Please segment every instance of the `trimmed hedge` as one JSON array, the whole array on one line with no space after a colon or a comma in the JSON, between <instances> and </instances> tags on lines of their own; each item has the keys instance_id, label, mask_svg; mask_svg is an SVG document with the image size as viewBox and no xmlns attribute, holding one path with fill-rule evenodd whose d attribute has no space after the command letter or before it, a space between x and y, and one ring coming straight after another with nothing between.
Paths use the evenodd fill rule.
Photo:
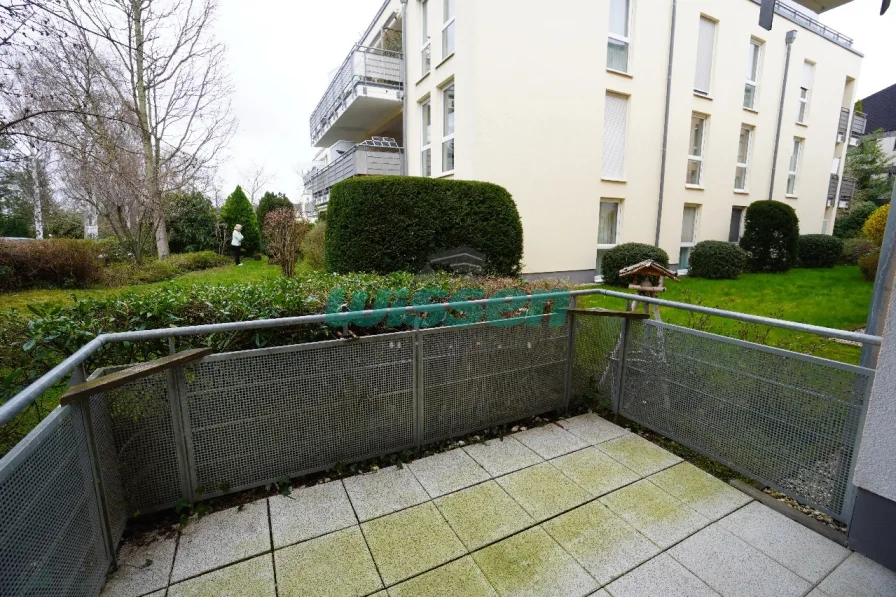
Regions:
<instances>
[{"instance_id":1,"label":"trimmed hedge","mask_svg":"<svg viewBox=\"0 0 896 597\"><path fill-rule=\"evenodd\" d=\"M651 259L665 267L669 266L669 257L665 251L652 245L637 243L624 243L607 251L602 260L601 268L604 283L608 285L626 287L630 281L619 277L619 270L646 260Z\"/></svg>"},{"instance_id":2,"label":"trimmed hedge","mask_svg":"<svg viewBox=\"0 0 896 597\"><path fill-rule=\"evenodd\" d=\"M795 212L789 205L777 201L763 200L752 203L747 209L745 219L745 230L739 246L747 252L747 268L754 272L784 272L795 266L797 262L799 235L799 222Z\"/></svg>"},{"instance_id":3,"label":"trimmed hedge","mask_svg":"<svg viewBox=\"0 0 896 597\"><path fill-rule=\"evenodd\" d=\"M798 245L798 257L799 267L806 268L830 268L835 266L841 257L843 250L843 243L841 239L823 234L800 235Z\"/></svg>"},{"instance_id":4,"label":"trimmed hedge","mask_svg":"<svg viewBox=\"0 0 896 597\"><path fill-rule=\"evenodd\" d=\"M865 255L873 253L877 250L873 242L864 238L850 238L843 241L843 249L841 255L840 263L847 265L857 265L860 258Z\"/></svg>"},{"instance_id":5,"label":"trimmed hedge","mask_svg":"<svg viewBox=\"0 0 896 597\"><path fill-rule=\"evenodd\" d=\"M746 265L747 255L738 245L722 241L707 240L699 242L692 251L688 264L688 276L711 279L737 279L743 272Z\"/></svg>"},{"instance_id":6,"label":"trimmed hedge","mask_svg":"<svg viewBox=\"0 0 896 597\"><path fill-rule=\"evenodd\" d=\"M46 240L0 240L0 290L16 290L30 288L83 288L91 286L100 280L104 263L99 256L100 245L90 240L58 239Z\"/></svg>"},{"instance_id":7,"label":"trimmed hedge","mask_svg":"<svg viewBox=\"0 0 896 597\"><path fill-rule=\"evenodd\" d=\"M419 272L426 267L431 255L465 245L486 255L485 274L511 276L520 273L523 247L522 225L514 201L506 189L490 183L401 176L356 177L333 186L327 209L325 247L326 270L337 273L362 272L389 273L399 271Z\"/></svg>"},{"instance_id":8,"label":"trimmed hedge","mask_svg":"<svg viewBox=\"0 0 896 597\"><path fill-rule=\"evenodd\" d=\"M880 253L879 250L875 250L874 252L864 255L858 259L858 265L865 280L870 281L875 281L879 262Z\"/></svg>"}]
</instances>

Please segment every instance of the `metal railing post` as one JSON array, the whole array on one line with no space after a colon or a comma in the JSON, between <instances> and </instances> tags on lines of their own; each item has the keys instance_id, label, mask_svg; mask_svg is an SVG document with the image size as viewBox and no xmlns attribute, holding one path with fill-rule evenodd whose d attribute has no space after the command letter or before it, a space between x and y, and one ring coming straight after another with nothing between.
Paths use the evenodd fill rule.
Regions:
<instances>
[{"instance_id":1,"label":"metal railing post","mask_svg":"<svg viewBox=\"0 0 896 597\"><path fill-rule=\"evenodd\" d=\"M612 408L614 416L618 417L620 413L624 388L624 382L626 355L628 349L630 320L623 317L621 328L620 354L617 366L615 385L612 400Z\"/></svg>"},{"instance_id":2,"label":"metal railing post","mask_svg":"<svg viewBox=\"0 0 896 597\"><path fill-rule=\"evenodd\" d=\"M420 319L419 314L415 318L414 326L412 358L413 364L413 411L414 422L413 426L414 444L418 449L422 447L424 432L423 412L424 408L424 400L423 377L424 366L423 349L423 337L420 331Z\"/></svg>"},{"instance_id":3,"label":"metal railing post","mask_svg":"<svg viewBox=\"0 0 896 597\"><path fill-rule=\"evenodd\" d=\"M575 314L571 312L567 311L566 319L568 328L567 333L567 352L566 356L567 360L566 365L564 384L563 411L568 410L571 402L574 367L575 355ZM576 302L575 297L571 297L568 309L574 309Z\"/></svg>"},{"instance_id":4,"label":"metal railing post","mask_svg":"<svg viewBox=\"0 0 896 597\"><path fill-rule=\"evenodd\" d=\"M198 478L192 446L188 408L186 404L186 383L183 366L166 371L167 391L172 422L172 427L182 496L192 504L199 498L196 491L198 484ZM173 337L169 345L169 349L173 355L176 349Z\"/></svg>"}]
</instances>

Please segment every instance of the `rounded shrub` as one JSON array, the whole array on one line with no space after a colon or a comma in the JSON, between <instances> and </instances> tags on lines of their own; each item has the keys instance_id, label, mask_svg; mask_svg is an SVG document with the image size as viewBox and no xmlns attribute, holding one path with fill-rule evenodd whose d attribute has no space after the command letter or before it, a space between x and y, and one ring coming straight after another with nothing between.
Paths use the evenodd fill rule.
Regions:
<instances>
[{"instance_id":1,"label":"rounded shrub","mask_svg":"<svg viewBox=\"0 0 896 597\"><path fill-rule=\"evenodd\" d=\"M844 240L843 245L840 262L841 264L854 266L858 264L858 260L863 256L877 251L874 243L867 239L863 238L851 238Z\"/></svg>"},{"instance_id":2,"label":"rounded shrub","mask_svg":"<svg viewBox=\"0 0 896 597\"><path fill-rule=\"evenodd\" d=\"M865 280L870 281L874 281L876 277L879 261L880 254L879 250L875 250L874 252L864 255L858 259L858 265Z\"/></svg>"},{"instance_id":3,"label":"rounded shrub","mask_svg":"<svg viewBox=\"0 0 896 597\"><path fill-rule=\"evenodd\" d=\"M739 246L747 253L747 270L755 272L784 272L795 266L797 262L799 235L799 223L795 211L789 205L776 201L765 200L752 203L747 209L745 219L745 230Z\"/></svg>"},{"instance_id":4,"label":"rounded shrub","mask_svg":"<svg viewBox=\"0 0 896 597\"><path fill-rule=\"evenodd\" d=\"M805 268L830 268L837 264L843 252L843 241L838 238L822 234L800 235L798 243L798 258L799 266Z\"/></svg>"},{"instance_id":5,"label":"rounded shrub","mask_svg":"<svg viewBox=\"0 0 896 597\"><path fill-rule=\"evenodd\" d=\"M712 279L736 279L743 273L747 258L746 253L738 245L727 242L710 240L698 242L692 251L688 264L688 276Z\"/></svg>"},{"instance_id":6,"label":"rounded shrub","mask_svg":"<svg viewBox=\"0 0 896 597\"><path fill-rule=\"evenodd\" d=\"M879 248L882 244L889 214L890 204L887 204L874 211L864 224L862 228L863 234L871 240Z\"/></svg>"},{"instance_id":7,"label":"rounded shrub","mask_svg":"<svg viewBox=\"0 0 896 597\"><path fill-rule=\"evenodd\" d=\"M665 267L669 266L669 257L665 251L652 245L637 243L624 243L607 251L602 260L601 267L604 283L609 285L626 287L630 281L619 276L619 270L646 260L650 259Z\"/></svg>"},{"instance_id":8,"label":"rounded shrub","mask_svg":"<svg viewBox=\"0 0 896 597\"><path fill-rule=\"evenodd\" d=\"M427 266L431 255L464 246L485 254L484 273L505 276L516 275L520 272L523 247L522 224L515 204L507 189L490 183L397 176L352 178L332 187L327 209L325 247L326 270L337 273L358 272L388 273L398 271L419 272Z\"/></svg>"}]
</instances>

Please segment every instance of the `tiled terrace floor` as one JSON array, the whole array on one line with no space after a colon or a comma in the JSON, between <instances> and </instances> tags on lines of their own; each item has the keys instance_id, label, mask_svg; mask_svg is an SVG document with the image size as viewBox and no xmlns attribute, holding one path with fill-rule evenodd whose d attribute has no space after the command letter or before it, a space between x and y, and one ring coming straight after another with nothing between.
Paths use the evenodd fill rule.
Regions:
<instances>
[{"instance_id":1,"label":"tiled terrace floor","mask_svg":"<svg viewBox=\"0 0 896 597\"><path fill-rule=\"evenodd\" d=\"M186 526L181 532L142 547L122 546L119 571L110 576L103 597L334 596L609 596L615 597L724 596L893 597L896 593L896 575L792 521L658 447L594 415L586 415L419 460L402 469L390 468L317 486L213 514Z\"/></svg>"}]
</instances>

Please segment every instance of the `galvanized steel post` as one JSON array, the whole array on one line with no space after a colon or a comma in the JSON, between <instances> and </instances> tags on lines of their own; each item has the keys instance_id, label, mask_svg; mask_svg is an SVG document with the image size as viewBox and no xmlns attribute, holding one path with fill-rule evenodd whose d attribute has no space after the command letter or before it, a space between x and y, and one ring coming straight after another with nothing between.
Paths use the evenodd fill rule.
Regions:
<instances>
[{"instance_id":1,"label":"galvanized steel post","mask_svg":"<svg viewBox=\"0 0 896 597\"><path fill-rule=\"evenodd\" d=\"M567 333L567 343L566 366L564 384L564 410L568 410L570 405L572 390L572 384L574 368L575 346L575 314L567 310L566 325L568 326ZM568 309L574 309L576 305L576 301L575 297L571 297Z\"/></svg>"}]
</instances>

